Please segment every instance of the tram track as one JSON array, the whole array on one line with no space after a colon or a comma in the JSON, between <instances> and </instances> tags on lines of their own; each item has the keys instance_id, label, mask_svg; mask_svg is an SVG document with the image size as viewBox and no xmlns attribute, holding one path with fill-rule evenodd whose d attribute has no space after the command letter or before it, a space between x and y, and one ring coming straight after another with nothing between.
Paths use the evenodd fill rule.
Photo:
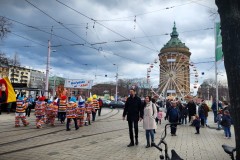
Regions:
<instances>
[{"instance_id":1,"label":"tram track","mask_svg":"<svg viewBox=\"0 0 240 160\"><path fill-rule=\"evenodd\" d=\"M62 131L65 131L65 127L64 129L57 130L50 132L38 135L25 138L20 139L13 141L2 143L0 143L0 147L2 146L11 144L20 142L25 141L27 140L36 138L52 134L55 134ZM115 113L112 115L102 118L98 120L95 121L97 122L103 119L107 119L116 115L121 111L118 108L117 113ZM43 130L36 129L35 131L27 132L29 133L38 132ZM111 111L104 115L101 116L105 116L113 112L113 110L111 110ZM17 136L21 134L18 134L16 135L10 135L13 136ZM62 127L61 128L64 126L58 126L58 128ZM22 133L22 134L26 134L27 133ZM50 129L52 128L47 128Z\"/></svg>"},{"instance_id":2,"label":"tram track","mask_svg":"<svg viewBox=\"0 0 240 160\"><path fill-rule=\"evenodd\" d=\"M31 132L38 131L40 131L35 128L21 128L21 130L17 129L11 130L0 131L0 135L2 133L12 132L14 131L18 131L25 130L33 129L35 130ZM104 114L101 115L101 117L107 116L107 115L112 113L113 111L113 109L111 109L110 112L108 112ZM7 125L0 125L3 126L8 126L12 124L12 122L7 123L9 124L4 123ZM62 125L61 125L57 126L56 126L53 128L62 127ZM30 124L34 124L36 122L32 121L31 122ZM46 127L44 128L50 129L53 127ZM107 118L103 118L101 119L105 119ZM95 120L98 121L100 120ZM111 115L110 117L112 117ZM30 133L29 131L28 133Z\"/></svg>"},{"instance_id":3,"label":"tram track","mask_svg":"<svg viewBox=\"0 0 240 160\"><path fill-rule=\"evenodd\" d=\"M1 153L0 152L0 156L13 153L18 152L24 151L37 148L41 147L55 144L64 142L69 141L70 141L78 139L85 138L98 135L105 134L113 132L116 132L128 129L128 127L124 128L114 130L108 131L97 133L85 135L80 135L82 136L72 138L68 138L61 140L56 141L43 144L32 146L18 149L14 150Z\"/></svg>"}]
</instances>

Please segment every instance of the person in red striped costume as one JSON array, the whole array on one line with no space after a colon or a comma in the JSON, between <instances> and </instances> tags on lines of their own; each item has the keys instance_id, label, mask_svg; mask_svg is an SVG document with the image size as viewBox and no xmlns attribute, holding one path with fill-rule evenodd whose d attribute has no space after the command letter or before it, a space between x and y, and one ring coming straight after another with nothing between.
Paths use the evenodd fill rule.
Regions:
<instances>
[{"instance_id":1,"label":"person in red striped costume","mask_svg":"<svg viewBox=\"0 0 240 160\"><path fill-rule=\"evenodd\" d=\"M26 119L26 114L25 112L28 105L27 101L26 100L28 99L20 96L19 95L17 100L16 103L17 107L16 105L15 120L15 127L20 127L20 119L25 127L26 126L30 124L29 123Z\"/></svg>"}]
</instances>

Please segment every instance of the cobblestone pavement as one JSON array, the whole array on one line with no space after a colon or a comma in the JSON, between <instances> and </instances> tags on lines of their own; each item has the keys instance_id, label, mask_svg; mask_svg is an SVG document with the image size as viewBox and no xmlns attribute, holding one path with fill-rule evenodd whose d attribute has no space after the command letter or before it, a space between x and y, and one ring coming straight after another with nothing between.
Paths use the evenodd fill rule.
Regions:
<instances>
[{"instance_id":1,"label":"cobblestone pavement","mask_svg":"<svg viewBox=\"0 0 240 160\"><path fill-rule=\"evenodd\" d=\"M44 128L40 129L35 129L35 118L33 114L28 119L30 122L30 126L15 128L14 125L14 114L1 113L0 117L0 160L24 160L60 159L100 160L152 160L159 159L159 151L153 147L146 149L145 146L146 145L145 132L142 127L142 122L139 123L139 141L140 141L139 145L130 148L126 147L129 142L127 122L122 120L122 109L113 109L113 110L104 108L102 111L102 116L96 117L97 121L86 127L83 127L76 131L73 125L71 131L67 133L65 126L56 121L56 126L54 127L44 125ZM174 148L178 154L184 159L189 160L229 160L228 155L223 150L221 146L222 144L235 145L235 139L224 139L223 130L219 131L213 128L200 128L200 135L195 135L195 129L188 124L179 126L178 125L177 136L170 136L169 131L166 140L169 146L169 150ZM155 141L158 142L164 127L164 125L168 122L163 120L162 124L157 127ZM209 113L209 125L216 128L216 124L212 123L213 117L212 113ZM234 138L233 128L232 126L232 133Z\"/></svg>"}]
</instances>

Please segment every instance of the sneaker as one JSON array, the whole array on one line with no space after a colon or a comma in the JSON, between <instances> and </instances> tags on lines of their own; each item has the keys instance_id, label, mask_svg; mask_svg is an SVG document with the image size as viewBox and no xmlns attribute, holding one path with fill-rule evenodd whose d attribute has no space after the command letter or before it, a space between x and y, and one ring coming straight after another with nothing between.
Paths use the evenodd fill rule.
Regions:
<instances>
[{"instance_id":1,"label":"sneaker","mask_svg":"<svg viewBox=\"0 0 240 160\"><path fill-rule=\"evenodd\" d=\"M200 134L196 132L195 134Z\"/></svg>"},{"instance_id":2,"label":"sneaker","mask_svg":"<svg viewBox=\"0 0 240 160\"><path fill-rule=\"evenodd\" d=\"M70 131L72 129L66 129L66 131Z\"/></svg>"},{"instance_id":3,"label":"sneaker","mask_svg":"<svg viewBox=\"0 0 240 160\"><path fill-rule=\"evenodd\" d=\"M76 128L74 129L77 130L80 128L78 127Z\"/></svg>"}]
</instances>

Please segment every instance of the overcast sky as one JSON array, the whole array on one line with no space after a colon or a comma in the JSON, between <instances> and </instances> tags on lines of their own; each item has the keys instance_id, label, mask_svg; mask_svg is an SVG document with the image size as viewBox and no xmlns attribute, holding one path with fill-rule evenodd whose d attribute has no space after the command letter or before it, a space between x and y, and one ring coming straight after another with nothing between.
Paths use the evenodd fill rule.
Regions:
<instances>
[{"instance_id":1,"label":"overcast sky","mask_svg":"<svg viewBox=\"0 0 240 160\"><path fill-rule=\"evenodd\" d=\"M216 12L217 9L214 0L111 0L70 0L66 1L46 0L37 1L31 0L0 0L0 15L9 18L12 24L11 33L2 41L0 41L0 51L4 52L11 58L16 52L23 66L29 66L35 69L46 70L46 62L48 50L48 40L51 40L52 49L57 51L51 53L51 75L59 75L67 78L82 79L92 79L96 82L113 81L118 67L119 78L129 78L146 77L147 69L152 62L157 58L160 50L167 42L170 38L174 21L175 21L180 40L190 49L191 54L191 60L195 64L200 75L203 71L205 76L200 76L199 83L209 77L214 78L214 59L214 22L218 21L218 17L213 17L210 12ZM158 68L155 66L151 74L151 81L155 87L159 81L158 74ZM223 62L219 67L223 69ZM107 79L103 75L108 75ZM51 28L53 29L51 37Z\"/></svg>"}]
</instances>

